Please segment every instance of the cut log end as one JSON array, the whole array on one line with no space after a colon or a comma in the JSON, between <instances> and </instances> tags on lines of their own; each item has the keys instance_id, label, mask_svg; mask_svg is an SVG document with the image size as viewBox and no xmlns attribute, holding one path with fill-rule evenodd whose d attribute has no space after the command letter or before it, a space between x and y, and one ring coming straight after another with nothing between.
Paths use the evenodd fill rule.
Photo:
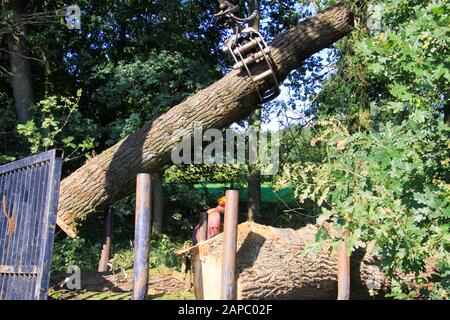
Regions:
<instances>
[{"instance_id":1,"label":"cut log end","mask_svg":"<svg viewBox=\"0 0 450 320\"><path fill-rule=\"evenodd\" d=\"M313 244L319 225L309 225L298 230L288 229L280 229L248 222L239 225L238 234L236 261L237 287L237 299L337 299L337 259L336 254L329 255L329 245L325 245L320 252L315 255L305 253L308 244ZM209 241L192 248L191 255L194 271L195 292L198 299L220 299L220 287L223 238L222 234ZM362 245L359 249L354 252L351 259L351 299L370 299L376 297L382 297L384 292L388 289L387 282L378 265L378 261L367 252L366 246Z\"/></svg>"}]
</instances>

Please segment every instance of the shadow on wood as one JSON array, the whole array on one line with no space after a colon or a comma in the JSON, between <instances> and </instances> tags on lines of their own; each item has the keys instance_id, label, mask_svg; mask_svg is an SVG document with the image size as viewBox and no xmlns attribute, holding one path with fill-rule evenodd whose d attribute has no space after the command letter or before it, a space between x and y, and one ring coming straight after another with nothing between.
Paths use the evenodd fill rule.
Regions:
<instances>
[{"instance_id":1,"label":"shadow on wood","mask_svg":"<svg viewBox=\"0 0 450 320\"><path fill-rule=\"evenodd\" d=\"M314 243L318 225L309 225L298 230L290 229L280 229L249 222L238 225L236 265L237 283L237 299L324 299L335 300L337 296L337 254L329 254L329 244L325 244L323 250L314 255L303 253L306 246ZM190 253L194 270L194 287L198 299L220 299L220 289L222 258L223 233L215 237L184 251ZM376 259L366 252L365 245L361 244L361 247L352 254L351 263L351 299L371 299L370 291L379 289L380 293L377 297L381 297L387 289L385 278L381 272Z\"/></svg>"}]
</instances>

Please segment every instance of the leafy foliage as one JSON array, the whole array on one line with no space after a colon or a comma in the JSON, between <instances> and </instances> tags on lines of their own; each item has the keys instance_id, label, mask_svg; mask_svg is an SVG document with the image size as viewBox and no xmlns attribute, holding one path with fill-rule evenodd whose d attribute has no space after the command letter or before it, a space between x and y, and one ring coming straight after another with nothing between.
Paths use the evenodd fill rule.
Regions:
<instances>
[{"instance_id":1,"label":"leafy foliage","mask_svg":"<svg viewBox=\"0 0 450 320\"><path fill-rule=\"evenodd\" d=\"M379 254L383 270L391 281L392 288L390 296L397 298L428 297L440 299L449 297L449 257L450 188L449 147L450 129L442 122L442 113L446 103L449 82L448 53L449 44L448 5L445 1L397 1L377 1L377 14L381 17L382 30L368 32L364 25L339 47L342 56L338 64L338 71L326 83L310 111L317 118L313 129L315 134L310 141L312 148L320 149L321 160L307 159L286 167L283 181L295 180L298 201L314 201L320 208L323 218L331 220L336 228L351 232L347 240L350 251L354 249L357 241L374 242L374 254ZM404 274L413 274L412 286L401 280ZM316 240L322 242L328 238L326 234Z\"/></svg>"},{"instance_id":2,"label":"leafy foliage","mask_svg":"<svg viewBox=\"0 0 450 320\"><path fill-rule=\"evenodd\" d=\"M351 248L357 246L356 241L370 242L375 240L376 244L374 254L381 254L383 267L387 274L395 280L398 271L406 273L414 273L417 282L426 281L419 276L426 271L427 259L436 258L436 269L444 272L448 265L450 206L449 169L450 129L439 121L424 121L419 123L414 119L416 115L412 113L411 118L398 125L387 123L378 132L370 133L362 132L350 134L338 120L320 122L326 128L320 131L320 137L312 142L323 145L327 153L320 163L308 163L290 167L290 173L300 182L297 188L299 201L311 198L322 208L323 218L333 221L337 229L350 231L351 236L347 241Z\"/></svg>"},{"instance_id":3,"label":"leafy foliage","mask_svg":"<svg viewBox=\"0 0 450 320\"><path fill-rule=\"evenodd\" d=\"M85 239L78 237L73 239L69 238L66 238L59 241L55 242L53 250L52 263L52 271L57 272L66 272L67 268L71 266L77 266L82 270L95 270L97 267L99 259L99 253L101 248L100 244L93 245L87 244Z\"/></svg>"},{"instance_id":4,"label":"leafy foliage","mask_svg":"<svg viewBox=\"0 0 450 320\"><path fill-rule=\"evenodd\" d=\"M94 67L91 81L96 82L97 86L91 97L93 103L104 106L108 114L103 121L107 119L110 121L105 131L109 138L105 144L110 145L141 127L146 122L152 120L197 91L208 85L215 76L215 71L206 69L203 62L187 58L180 52L161 51L161 52L152 51L145 60L136 58L133 62L119 61L117 64L110 62Z\"/></svg>"},{"instance_id":5,"label":"leafy foliage","mask_svg":"<svg viewBox=\"0 0 450 320\"><path fill-rule=\"evenodd\" d=\"M86 239L78 237L73 239L67 238L55 242L53 253L52 267L52 271L57 272L65 272L69 266L77 266L84 271L96 271L98 267L98 263L100 258L101 244L97 242L93 243ZM166 267L175 269L181 267L181 262L180 257L175 254L175 249L181 247L182 243L173 240L167 235L153 236L150 242L151 247L149 261L151 268ZM133 253L134 249L132 241L128 242L121 242L113 243L111 251L111 258L110 262L116 272L121 269L128 270L133 268Z\"/></svg>"},{"instance_id":6,"label":"leafy foliage","mask_svg":"<svg viewBox=\"0 0 450 320\"><path fill-rule=\"evenodd\" d=\"M41 101L34 107L36 116L24 124L18 124L17 129L18 133L26 137L30 145L30 151L33 154L48 150L52 148L61 148L71 153L65 156L65 161L69 161L74 158L78 158L84 155L88 155L94 147L96 125L87 119L84 119L78 109L78 101L81 95L81 91L78 91L77 98L71 98L51 96Z\"/></svg>"}]
</instances>

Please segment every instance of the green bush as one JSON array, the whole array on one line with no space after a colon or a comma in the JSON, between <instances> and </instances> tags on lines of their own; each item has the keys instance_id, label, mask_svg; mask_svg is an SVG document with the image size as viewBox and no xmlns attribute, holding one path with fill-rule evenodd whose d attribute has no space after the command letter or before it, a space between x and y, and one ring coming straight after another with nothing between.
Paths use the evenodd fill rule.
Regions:
<instances>
[{"instance_id":1,"label":"green bush","mask_svg":"<svg viewBox=\"0 0 450 320\"><path fill-rule=\"evenodd\" d=\"M336 72L325 83L315 102L316 117L310 125L315 135L310 139L310 148L321 150L319 159L305 159L285 167L280 184L293 183L298 201L314 201L325 219L331 220L337 229L349 231L348 248L355 249L356 241L375 244L373 253L380 255L382 268L393 286L389 296L399 299L418 298L448 299L450 291L449 280L450 252L450 127L443 123L442 114L448 100L450 73L448 66L449 47L448 1L435 0L427 1L380 0L372 3L376 5L376 16L381 19L381 30L367 30L364 15L355 20L358 25L355 31L338 45L340 56ZM319 245L330 236L323 229L318 235ZM424 271L431 266L437 274L431 277L424 276ZM412 274L412 279L405 283L399 273ZM363 14L364 10L357 10L356 14Z\"/></svg>"},{"instance_id":2,"label":"green bush","mask_svg":"<svg viewBox=\"0 0 450 320\"><path fill-rule=\"evenodd\" d=\"M76 159L88 157L95 145L96 125L88 119L84 118L79 109L78 103L81 97L81 90L78 90L76 97L72 97L50 96L40 101L32 107L35 115L32 120L27 121L26 123L17 125L17 132L21 135L26 138L30 146L31 153L34 154L54 148L60 148L65 150L65 162Z\"/></svg>"},{"instance_id":3,"label":"green bush","mask_svg":"<svg viewBox=\"0 0 450 320\"><path fill-rule=\"evenodd\" d=\"M53 253L52 271L57 272L65 272L69 266L78 266L82 271L93 272L97 271L101 250L101 243L92 243L82 238L79 237L75 238L66 238L55 241ZM150 268L154 268L165 267L175 269L179 269L181 265L181 258L175 254L175 250L181 247L183 243L174 241L168 236L163 234L159 236L152 236L150 243L150 251L149 262ZM122 241L114 243L114 239L111 250L111 261L115 271L122 269L128 270L133 268L133 263L134 247L132 241Z\"/></svg>"},{"instance_id":4,"label":"green bush","mask_svg":"<svg viewBox=\"0 0 450 320\"><path fill-rule=\"evenodd\" d=\"M164 267L179 269L181 265L181 257L175 254L175 250L181 247L182 243L172 241L168 235L164 234L160 236L151 240L150 266L152 268L156 268L162 266L166 266Z\"/></svg>"},{"instance_id":5,"label":"green bush","mask_svg":"<svg viewBox=\"0 0 450 320\"><path fill-rule=\"evenodd\" d=\"M57 272L65 272L69 266L77 266L82 270L95 270L97 269L101 247L100 243L94 244L90 244L84 239L78 237L76 238L65 238L59 241L55 241L53 250L52 271Z\"/></svg>"}]
</instances>

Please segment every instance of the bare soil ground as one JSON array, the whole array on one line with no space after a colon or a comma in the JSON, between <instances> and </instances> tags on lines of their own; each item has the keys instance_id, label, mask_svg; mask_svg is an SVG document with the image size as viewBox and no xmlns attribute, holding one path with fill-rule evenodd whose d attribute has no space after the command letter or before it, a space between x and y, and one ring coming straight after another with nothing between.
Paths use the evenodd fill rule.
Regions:
<instances>
[{"instance_id":1,"label":"bare soil ground","mask_svg":"<svg viewBox=\"0 0 450 320\"><path fill-rule=\"evenodd\" d=\"M50 284L49 295L49 299L66 300L129 300L131 297L131 293L133 282L132 271L122 272L114 274L110 272L100 273L91 272L81 274L81 290L69 290L63 281L68 276L64 273L58 274L52 274ZM165 269L159 269L157 270L152 270L149 279L149 294L148 299L162 299L185 300L195 298L193 292L186 288L182 274L176 271Z\"/></svg>"}]
</instances>

